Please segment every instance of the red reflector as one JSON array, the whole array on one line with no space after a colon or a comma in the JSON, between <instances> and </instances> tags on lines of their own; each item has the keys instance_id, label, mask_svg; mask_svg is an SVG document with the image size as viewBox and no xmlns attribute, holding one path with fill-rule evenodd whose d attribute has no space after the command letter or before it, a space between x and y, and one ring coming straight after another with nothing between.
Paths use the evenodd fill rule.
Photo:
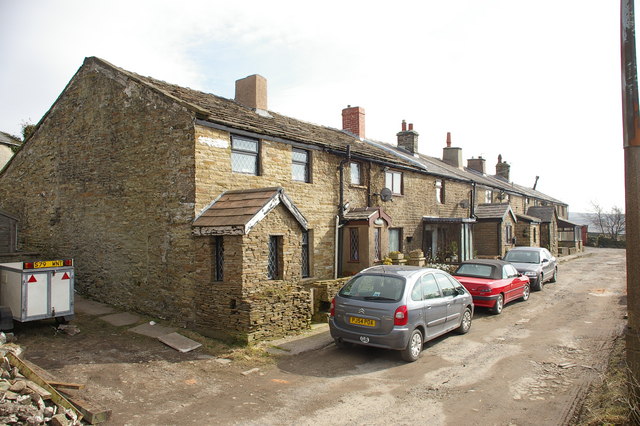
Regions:
<instances>
[{"instance_id":1,"label":"red reflector","mask_svg":"<svg viewBox=\"0 0 640 426\"><path fill-rule=\"evenodd\" d=\"M333 317L334 317L335 313L335 298L333 298L331 302L330 312L330 316Z\"/></svg>"},{"instance_id":2,"label":"red reflector","mask_svg":"<svg viewBox=\"0 0 640 426\"><path fill-rule=\"evenodd\" d=\"M37 280L34 275L31 275L31 276L28 281L30 283L37 282Z\"/></svg>"},{"instance_id":3,"label":"red reflector","mask_svg":"<svg viewBox=\"0 0 640 426\"><path fill-rule=\"evenodd\" d=\"M396 309L394 316L394 325L401 326L405 326L408 322L407 307L406 305L402 305Z\"/></svg>"},{"instance_id":4,"label":"red reflector","mask_svg":"<svg viewBox=\"0 0 640 426\"><path fill-rule=\"evenodd\" d=\"M73 259L67 259L63 261L63 265L66 266L73 266Z\"/></svg>"},{"instance_id":5,"label":"red reflector","mask_svg":"<svg viewBox=\"0 0 640 426\"><path fill-rule=\"evenodd\" d=\"M65 272L62 278L60 279L63 280L69 280L70 278L70 276Z\"/></svg>"},{"instance_id":6,"label":"red reflector","mask_svg":"<svg viewBox=\"0 0 640 426\"><path fill-rule=\"evenodd\" d=\"M24 262L23 264L23 268L26 269L33 269L33 263L31 262Z\"/></svg>"}]
</instances>

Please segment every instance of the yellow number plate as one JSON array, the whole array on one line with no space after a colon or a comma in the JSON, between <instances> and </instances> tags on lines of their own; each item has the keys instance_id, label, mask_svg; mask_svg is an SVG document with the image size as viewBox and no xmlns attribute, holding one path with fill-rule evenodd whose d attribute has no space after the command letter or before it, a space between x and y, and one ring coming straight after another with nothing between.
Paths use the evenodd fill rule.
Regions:
<instances>
[{"instance_id":1,"label":"yellow number plate","mask_svg":"<svg viewBox=\"0 0 640 426\"><path fill-rule=\"evenodd\" d=\"M361 325L371 327L375 327L376 325L376 320L371 319L367 319L358 317L353 317L353 316L349 318L349 323L352 324Z\"/></svg>"},{"instance_id":2,"label":"yellow number plate","mask_svg":"<svg viewBox=\"0 0 640 426\"><path fill-rule=\"evenodd\" d=\"M55 260L53 261L37 261L33 262L33 268L36 269L40 268L57 267L62 267L63 265L63 261L61 260Z\"/></svg>"}]
</instances>

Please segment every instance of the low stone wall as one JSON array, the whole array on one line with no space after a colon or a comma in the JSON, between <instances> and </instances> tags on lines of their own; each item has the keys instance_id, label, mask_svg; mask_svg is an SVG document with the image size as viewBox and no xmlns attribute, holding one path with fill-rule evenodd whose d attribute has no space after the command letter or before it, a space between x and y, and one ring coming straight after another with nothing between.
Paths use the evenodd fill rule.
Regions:
<instances>
[{"instance_id":1,"label":"low stone wall","mask_svg":"<svg viewBox=\"0 0 640 426\"><path fill-rule=\"evenodd\" d=\"M311 296L310 292L299 286L294 284L278 282L278 287L271 287L249 294L244 302L250 307L250 323L247 335L247 342L251 342L275 338L298 333L306 329L310 328L312 311Z\"/></svg>"},{"instance_id":2,"label":"low stone wall","mask_svg":"<svg viewBox=\"0 0 640 426\"><path fill-rule=\"evenodd\" d=\"M307 286L310 295L312 295L312 319L317 322L326 322L326 307L327 305L350 277L338 278L340 279L316 281L308 285Z\"/></svg>"}]
</instances>

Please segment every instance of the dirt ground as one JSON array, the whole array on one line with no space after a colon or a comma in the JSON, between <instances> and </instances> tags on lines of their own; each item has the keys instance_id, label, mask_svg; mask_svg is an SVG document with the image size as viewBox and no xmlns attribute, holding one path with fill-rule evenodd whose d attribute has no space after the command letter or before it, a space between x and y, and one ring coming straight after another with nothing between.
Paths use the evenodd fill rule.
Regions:
<instances>
[{"instance_id":1,"label":"dirt ground","mask_svg":"<svg viewBox=\"0 0 640 426\"><path fill-rule=\"evenodd\" d=\"M532 294L529 301L508 304L501 315L494 316L481 309L476 311L470 333L463 336L451 334L427 343L420 359L412 364L403 363L396 352L362 347L339 349L332 344L320 349L291 356L265 356L258 350L240 350L206 341L204 347L183 355L152 338L130 332L127 327L115 327L95 317L79 313L73 323L82 331L73 337L56 331L54 324L45 321L23 325L16 330L21 345L26 349L24 357L55 375L59 380L86 384L84 396L112 410L109 425L230 424L256 425L273 424L397 424L488 425L569 424L589 385L605 368L614 338L622 333L626 311L625 251L613 249L592 249L592 254L562 263L559 268L558 282Z\"/></svg>"}]
</instances>

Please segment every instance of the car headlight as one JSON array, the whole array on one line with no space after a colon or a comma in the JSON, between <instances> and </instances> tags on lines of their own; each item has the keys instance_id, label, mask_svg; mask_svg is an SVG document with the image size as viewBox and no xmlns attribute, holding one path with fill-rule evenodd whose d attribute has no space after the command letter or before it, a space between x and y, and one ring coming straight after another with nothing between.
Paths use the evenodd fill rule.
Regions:
<instances>
[{"instance_id":1,"label":"car headlight","mask_svg":"<svg viewBox=\"0 0 640 426\"><path fill-rule=\"evenodd\" d=\"M527 276L533 277L537 276L537 273L533 271L527 271L523 274Z\"/></svg>"}]
</instances>

